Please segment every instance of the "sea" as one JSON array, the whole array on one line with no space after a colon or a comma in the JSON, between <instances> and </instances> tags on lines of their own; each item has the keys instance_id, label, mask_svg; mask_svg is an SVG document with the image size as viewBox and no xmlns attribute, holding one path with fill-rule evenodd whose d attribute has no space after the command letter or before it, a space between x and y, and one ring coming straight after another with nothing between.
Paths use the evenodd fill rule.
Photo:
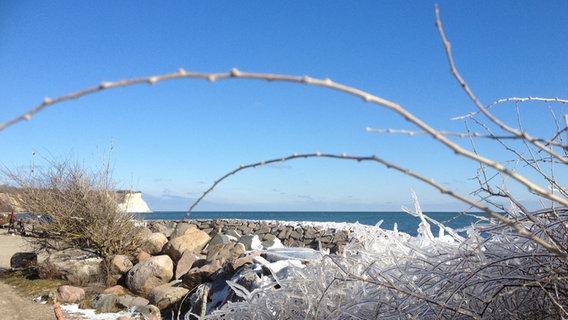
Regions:
<instances>
[{"instance_id":1,"label":"sea","mask_svg":"<svg viewBox=\"0 0 568 320\"><path fill-rule=\"evenodd\" d=\"M393 230L395 223L399 231L407 233L413 236L417 235L417 231L420 221L420 219L405 212L365 212L359 211L355 212L349 211L336 212L324 211L222 211L218 212L208 211L201 211L191 212L187 218L185 211L157 211L156 212L136 214L139 219L150 220L174 220L193 219L197 220L202 219L228 219L251 220L287 221L298 222L315 222L358 223L366 225L376 225L380 222L380 228L388 230ZM465 214L457 212L425 212L424 214L442 223L446 226L458 230L477 222L484 213L471 213ZM433 232L436 236L439 228L430 223Z\"/></svg>"}]
</instances>

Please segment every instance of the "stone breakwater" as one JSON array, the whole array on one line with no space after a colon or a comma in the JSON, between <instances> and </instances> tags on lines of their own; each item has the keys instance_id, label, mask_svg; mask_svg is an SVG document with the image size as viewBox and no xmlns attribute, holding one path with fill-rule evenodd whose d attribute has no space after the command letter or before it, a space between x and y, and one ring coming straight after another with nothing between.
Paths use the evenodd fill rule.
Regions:
<instances>
[{"instance_id":1,"label":"stone breakwater","mask_svg":"<svg viewBox=\"0 0 568 320\"><path fill-rule=\"evenodd\" d=\"M260 241L265 242L265 247L270 247L270 242L279 241L285 246L290 247L311 248L317 250L329 250L330 253L337 253L342 252L344 247L352 238L352 234L348 224L340 223L322 223L275 221L242 220L230 219L216 219L214 220L198 220L170 221L160 220L146 221L145 224L149 229L163 232L163 230L174 230L177 224L184 223L191 225L213 237L217 233L229 234L236 232L237 236L246 235L257 235Z\"/></svg>"}]
</instances>

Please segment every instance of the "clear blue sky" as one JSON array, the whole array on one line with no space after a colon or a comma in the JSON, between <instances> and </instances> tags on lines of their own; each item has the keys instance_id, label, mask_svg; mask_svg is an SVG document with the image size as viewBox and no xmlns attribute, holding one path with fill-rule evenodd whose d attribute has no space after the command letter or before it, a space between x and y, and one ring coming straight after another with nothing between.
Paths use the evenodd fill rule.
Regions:
<instances>
[{"instance_id":1,"label":"clear blue sky","mask_svg":"<svg viewBox=\"0 0 568 320\"><path fill-rule=\"evenodd\" d=\"M433 1L0 1L0 121L6 121L40 104L44 97L55 97L108 81L173 72L179 69L204 72L226 72L235 67L243 71L277 73L325 78L356 87L403 105L437 129L463 132L463 122L448 120L475 109L451 76L435 24ZM64 158L70 155L89 166L98 164L112 145L113 176L121 188L141 190L153 210L184 210L218 178L242 164L300 153L319 152L356 155L376 155L409 168L465 194L474 189L475 164L456 157L429 138L367 133L365 127L407 129L414 127L391 112L346 95L325 89L294 84L239 80L220 81L213 84L200 80L178 80L111 90L53 106L24 123L19 123L0 132L1 163L7 167L42 166L45 158ZM510 96L568 97L568 1L439 1L441 16L460 72L484 104ZM313 159L294 161L241 172L220 185L196 210L397 210L411 203L409 189L416 190L425 211L450 211L464 207L429 187L377 164Z\"/></svg>"}]
</instances>

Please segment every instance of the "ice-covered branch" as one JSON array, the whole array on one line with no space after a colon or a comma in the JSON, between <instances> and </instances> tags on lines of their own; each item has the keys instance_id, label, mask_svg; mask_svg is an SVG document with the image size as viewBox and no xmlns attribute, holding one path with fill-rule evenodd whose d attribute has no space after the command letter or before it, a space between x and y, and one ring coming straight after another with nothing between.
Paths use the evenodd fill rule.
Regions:
<instances>
[{"instance_id":1,"label":"ice-covered branch","mask_svg":"<svg viewBox=\"0 0 568 320\"><path fill-rule=\"evenodd\" d=\"M551 103L557 103L568 104L568 100L564 99L557 98L552 98L530 97L510 97L508 98L503 98L495 100L494 102L483 108L489 110L490 109L499 104L510 102L520 102L537 101ZM474 111L464 115L452 118L451 120L459 120L472 117L482 112L483 111Z\"/></svg>"},{"instance_id":2,"label":"ice-covered branch","mask_svg":"<svg viewBox=\"0 0 568 320\"><path fill-rule=\"evenodd\" d=\"M484 134L476 132L460 132L438 131L441 135L462 138L478 138L494 140L523 140L523 137L518 136L514 135L500 136L492 134ZM424 131L415 131L403 129L380 129L367 127L369 128L364 129L368 132L371 132L381 134L401 134L410 136L425 135L428 133ZM554 139L550 140L539 138L535 138L537 141L556 146L560 147L564 147L564 145L553 141Z\"/></svg>"}]
</instances>

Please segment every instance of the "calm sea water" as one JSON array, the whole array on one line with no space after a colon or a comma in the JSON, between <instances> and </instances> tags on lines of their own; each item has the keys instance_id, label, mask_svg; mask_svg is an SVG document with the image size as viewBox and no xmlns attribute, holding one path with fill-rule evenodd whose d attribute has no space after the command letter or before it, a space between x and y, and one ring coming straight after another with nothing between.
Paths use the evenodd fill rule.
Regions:
<instances>
[{"instance_id":1,"label":"calm sea water","mask_svg":"<svg viewBox=\"0 0 568 320\"><path fill-rule=\"evenodd\" d=\"M392 230L396 222L398 226L398 230L412 235L416 235L418 226L420 222L419 218L410 215L404 212L332 212L310 211L304 212L296 211L282 212L284 211L270 212L254 211L250 212L238 211L225 211L221 212L192 212L188 219L231 219L254 220L302 221L329 222L343 222L352 223L357 222L367 225L375 225L382 220L381 228ZM425 214L434 219L443 223L447 226L456 229L462 228L471 224L478 220L475 217L462 215L456 212L430 212ZM139 214L139 218L149 220L181 220L185 217L185 212L177 211L168 211L166 212L156 212ZM432 230L437 234L439 228L432 226Z\"/></svg>"}]
</instances>

